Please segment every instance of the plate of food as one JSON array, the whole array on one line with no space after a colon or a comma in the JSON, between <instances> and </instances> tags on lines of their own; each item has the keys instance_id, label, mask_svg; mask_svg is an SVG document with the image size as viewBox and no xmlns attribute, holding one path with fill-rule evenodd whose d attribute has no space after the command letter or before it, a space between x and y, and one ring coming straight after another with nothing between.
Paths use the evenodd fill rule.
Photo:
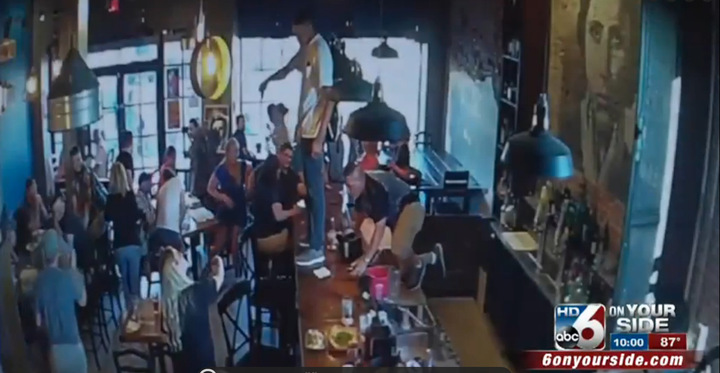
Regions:
<instances>
[{"instance_id":1,"label":"plate of food","mask_svg":"<svg viewBox=\"0 0 720 373\"><path fill-rule=\"evenodd\" d=\"M306 331L305 340L305 347L309 350L323 350L326 348L325 337L320 331L314 329L310 329Z\"/></svg>"},{"instance_id":2,"label":"plate of food","mask_svg":"<svg viewBox=\"0 0 720 373\"><path fill-rule=\"evenodd\" d=\"M328 339L331 347L335 350L347 350L350 348L356 347L359 343L358 333L356 328L352 327L348 327L337 325L333 325L328 331Z\"/></svg>"}]
</instances>

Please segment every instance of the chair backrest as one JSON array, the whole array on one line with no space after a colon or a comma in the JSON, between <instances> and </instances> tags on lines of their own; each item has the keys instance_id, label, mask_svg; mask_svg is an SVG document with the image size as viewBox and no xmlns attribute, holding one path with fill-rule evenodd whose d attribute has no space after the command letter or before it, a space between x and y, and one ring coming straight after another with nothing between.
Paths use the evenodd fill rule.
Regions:
<instances>
[{"instance_id":1,"label":"chair backrest","mask_svg":"<svg viewBox=\"0 0 720 373\"><path fill-rule=\"evenodd\" d=\"M414 136L414 140L415 146L419 147L420 146L430 146L432 143L432 139L431 134L425 131L422 131L417 133Z\"/></svg>"},{"instance_id":2,"label":"chair backrest","mask_svg":"<svg viewBox=\"0 0 720 373\"><path fill-rule=\"evenodd\" d=\"M228 355L226 363L228 367L236 365L235 357L242 348L247 345L251 347L252 341L252 320L250 298L252 289L251 282L247 280L243 280L236 283L223 294L220 299L217 306L222 325L223 335L225 342ZM242 328L242 310L245 310L248 326L247 331ZM242 337L243 341L238 341L238 337Z\"/></svg>"},{"instance_id":3,"label":"chair backrest","mask_svg":"<svg viewBox=\"0 0 720 373\"><path fill-rule=\"evenodd\" d=\"M443 182L443 189L446 190L458 191L459 190L467 190L469 186L470 176L469 171L446 171L444 175Z\"/></svg>"},{"instance_id":4,"label":"chair backrest","mask_svg":"<svg viewBox=\"0 0 720 373\"><path fill-rule=\"evenodd\" d=\"M138 351L134 349L126 349L118 351L113 351L113 358L116 370L117 373L151 373L149 368L150 364L150 356L143 352ZM143 367L137 366L137 360L141 360L148 363Z\"/></svg>"}]
</instances>

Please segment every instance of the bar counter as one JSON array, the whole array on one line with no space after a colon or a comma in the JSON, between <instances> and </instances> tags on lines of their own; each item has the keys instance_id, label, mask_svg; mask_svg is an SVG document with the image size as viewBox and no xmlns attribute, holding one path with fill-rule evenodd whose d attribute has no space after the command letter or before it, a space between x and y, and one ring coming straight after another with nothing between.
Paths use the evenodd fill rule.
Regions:
<instances>
[{"instance_id":1,"label":"bar counter","mask_svg":"<svg viewBox=\"0 0 720 373\"><path fill-rule=\"evenodd\" d=\"M341 325L342 313L342 298L351 298L354 302L352 327L359 327L359 316L365 312L358 279L350 275L347 264L342 261L337 251L328 250L326 256L326 266L331 273L330 278L318 279L311 271L298 268L296 272L298 313L299 318L300 364L304 367L340 367L349 361L348 351L333 351L329 349L315 351L306 349L305 339L308 330L315 329L324 334L334 325ZM397 348L402 359L422 357L427 353L428 348L432 347L432 353L436 366L460 366L450 351L451 347L441 331L436 327L437 332L432 333L425 339L417 337L421 334L413 330L397 333ZM422 290L411 291L401 288L397 298L389 302L409 307L426 306L426 300ZM328 220L332 217L339 222L343 203L339 189L326 190L328 209ZM388 251L382 251L375 265L395 265L394 256ZM305 232L305 219L299 218L296 222L296 239L301 239Z\"/></svg>"}]
</instances>

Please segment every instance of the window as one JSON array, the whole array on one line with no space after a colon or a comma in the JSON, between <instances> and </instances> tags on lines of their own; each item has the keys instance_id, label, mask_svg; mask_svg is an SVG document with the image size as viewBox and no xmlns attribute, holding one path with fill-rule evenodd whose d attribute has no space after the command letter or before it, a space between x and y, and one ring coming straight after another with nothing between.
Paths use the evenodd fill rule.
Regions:
<instances>
[{"instance_id":1,"label":"window","mask_svg":"<svg viewBox=\"0 0 720 373\"><path fill-rule=\"evenodd\" d=\"M190 170L190 159L185 155L190 146L190 141L187 135L181 129L187 126L192 118L202 122L202 101L194 92L191 81L190 64L193 49L183 49L183 44L179 41L165 42L164 50L165 78L164 84L165 126L167 146L173 146L177 151L177 169L182 170Z\"/></svg>"},{"instance_id":2,"label":"window","mask_svg":"<svg viewBox=\"0 0 720 373\"><path fill-rule=\"evenodd\" d=\"M124 100L125 129L133 134L134 141L133 156L136 178L143 172L151 173L159 169L159 159L156 97L157 83L157 74L153 72L141 72L124 75L124 90L123 94Z\"/></svg>"},{"instance_id":3,"label":"window","mask_svg":"<svg viewBox=\"0 0 720 373\"><path fill-rule=\"evenodd\" d=\"M137 62L147 62L157 59L158 53L156 44L147 44L140 46L126 47L118 49L112 49L88 53L86 60L89 68L93 69L105 67L124 65Z\"/></svg>"},{"instance_id":4,"label":"window","mask_svg":"<svg viewBox=\"0 0 720 373\"><path fill-rule=\"evenodd\" d=\"M287 121L291 138L297 119L297 109L300 97L301 73L294 71L281 83L277 82L269 84L264 96L260 96L258 89L261 82L288 62L298 50L298 44L295 37L283 39L257 38L243 38L240 43L241 49L240 69L243 80L240 99L242 112L246 117L248 143L251 151L255 151L258 144L265 150L270 133L267 105L274 103L284 103L289 110ZM383 85L383 95L386 103L406 116L412 135L425 129L426 82L427 74L427 45L406 38L389 38L388 43L399 52L399 58L395 60L383 60L372 57L371 52L381 41L377 38L345 39L347 55L358 61L362 68L365 79L372 82L379 77ZM340 103L339 112L342 120L346 120L351 112L365 105L361 103Z\"/></svg>"}]
</instances>

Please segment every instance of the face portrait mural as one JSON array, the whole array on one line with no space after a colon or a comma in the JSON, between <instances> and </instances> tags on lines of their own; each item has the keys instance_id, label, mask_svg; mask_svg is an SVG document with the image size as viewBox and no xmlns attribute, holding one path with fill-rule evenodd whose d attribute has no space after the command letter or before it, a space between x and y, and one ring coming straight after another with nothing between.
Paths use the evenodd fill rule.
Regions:
<instances>
[{"instance_id":1,"label":"face portrait mural","mask_svg":"<svg viewBox=\"0 0 720 373\"><path fill-rule=\"evenodd\" d=\"M640 37L640 1L630 0L580 0L577 28L577 35L584 68L584 98L580 104L580 150L582 154L581 171L588 180L605 188L614 196L625 203L627 199L632 169L632 157L636 119L636 100L638 88Z\"/></svg>"}]
</instances>

